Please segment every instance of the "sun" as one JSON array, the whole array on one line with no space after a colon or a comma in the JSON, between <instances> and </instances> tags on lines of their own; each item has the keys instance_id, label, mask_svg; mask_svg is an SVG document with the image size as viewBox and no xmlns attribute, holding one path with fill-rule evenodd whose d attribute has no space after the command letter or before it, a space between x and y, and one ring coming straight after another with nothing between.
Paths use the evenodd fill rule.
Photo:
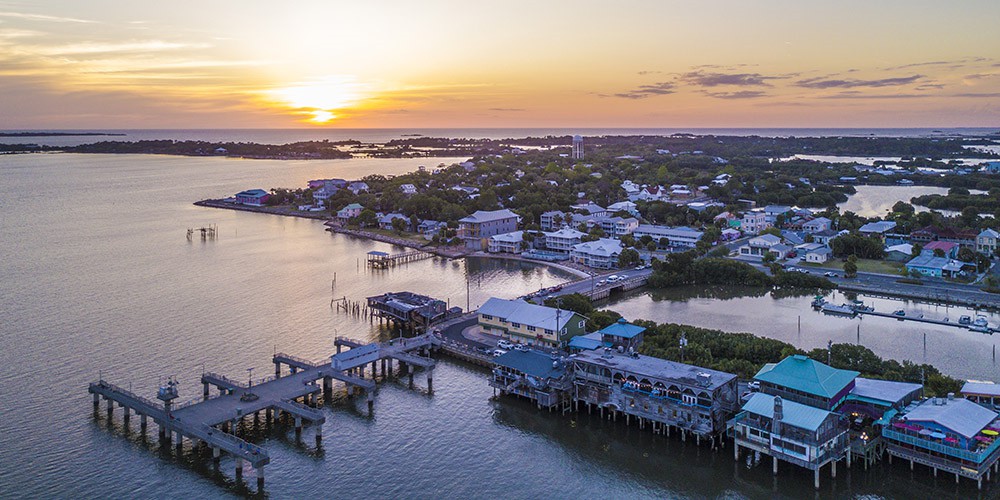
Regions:
<instances>
[{"instance_id":1,"label":"sun","mask_svg":"<svg viewBox=\"0 0 1000 500\"><path fill-rule=\"evenodd\" d=\"M325 124L335 120L340 116L337 112L355 107L365 98L363 86L353 80L353 78L340 76L332 76L309 81L295 83L290 85L269 90L265 92L267 99L283 109L309 117L304 121L314 124Z\"/></svg>"}]
</instances>

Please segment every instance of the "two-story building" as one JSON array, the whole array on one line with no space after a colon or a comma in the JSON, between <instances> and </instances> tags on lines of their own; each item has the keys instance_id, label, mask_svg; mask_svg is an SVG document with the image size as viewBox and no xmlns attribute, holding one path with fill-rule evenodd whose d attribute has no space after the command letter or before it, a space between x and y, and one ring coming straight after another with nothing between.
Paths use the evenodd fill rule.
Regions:
<instances>
[{"instance_id":1,"label":"two-story building","mask_svg":"<svg viewBox=\"0 0 1000 500\"><path fill-rule=\"evenodd\" d=\"M351 203L341 209L337 213L337 218L344 222L352 218L358 217L364 208L361 204L355 203Z\"/></svg>"},{"instance_id":2,"label":"two-story building","mask_svg":"<svg viewBox=\"0 0 1000 500\"><path fill-rule=\"evenodd\" d=\"M609 347L593 350L583 350L569 357L573 367L576 403L585 403L590 409L639 419L640 425L651 425L654 431L668 434L672 428L678 430L685 440L690 434L698 441L709 438L714 444L725 429L726 419L739 407L739 400L736 375L728 373L629 352L620 352L616 349Z\"/></svg>"},{"instance_id":3,"label":"two-story building","mask_svg":"<svg viewBox=\"0 0 1000 500\"><path fill-rule=\"evenodd\" d=\"M976 251L984 255L991 256L997 254L998 240L1000 240L1000 232L990 228L987 228L979 233L976 240Z\"/></svg>"},{"instance_id":4,"label":"two-story building","mask_svg":"<svg viewBox=\"0 0 1000 500\"><path fill-rule=\"evenodd\" d=\"M740 229L747 234L758 234L762 231L770 227L773 227L773 222L769 222L767 219L767 215L762 211L749 211L744 213L740 223Z\"/></svg>"},{"instance_id":5,"label":"two-story building","mask_svg":"<svg viewBox=\"0 0 1000 500\"><path fill-rule=\"evenodd\" d=\"M488 247L488 238L495 235L513 232L517 229L519 217L508 209L491 211L477 211L471 215L459 220L458 237L465 241L467 249L480 250Z\"/></svg>"},{"instance_id":6,"label":"two-story building","mask_svg":"<svg viewBox=\"0 0 1000 500\"><path fill-rule=\"evenodd\" d=\"M780 237L770 234L766 234L752 238L744 245L739 248L739 252L741 256L749 256L762 257L774 247L781 245L782 240Z\"/></svg>"},{"instance_id":7,"label":"two-story building","mask_svg":"<svg viewBox=\"0 0 1000 500\"><path fill-rule=\"evenodd\" d=\"M554 231L572 223L572 215L559 211L549 211L541 214L539 222L540 228L544 231Z\"/></svg>"},{"instance_id":8,"label":"two-story building","mask_svg":"<svg viewBox=\"0 0 1000 500\"><path fill-rule=\"evenodd\" d=\"M562 407L567 410L572 399L573 380L566 359L532 349L523 351L514 349L507 352L493 359L493 376L489 384L503 395L511 394L526 398L532 401L540 408L550 409Z\"/></svg>"},{"instance_id":9,"label":"two-story building","mask_svg":"<svg viewBox=\"0 0 1000 500\"><path fill-rule=\"evenodd\" d=\"M516 253L518 254L524 250L523 245L523 231L516 231L492 236L488 240L488 252L493 253Z\"/></svg>"},{"instance_id":10,"label":"two-story building","mask_svg":"<svg viewBox=\"0 0 1000 500\"><path fill-rule=\"evenodd\" d=\"M836 369L802 355L794 355L775 363L766 364L754 377L760 388L743 406L742 410L730 423L735 439L735 456L738 460L740 448L749 449L772 457L773 474L777 474L778 462L783 461L814 471L815 488L819 489L819 471L824 465L831 464L832 474L836 476L836 462L845 457L850 467L850 443L848 422L840 415L832 411L844 402L854 388L858 372Z\"/></svg>"},{"instance_id":11,"label":"two-story building","mask_svg":"<svg viewBox=\"0 0 1000 500\"><path fill-rule=\"evenodd\" d=\"M832 222L829 218L823 217L818 217L805 222L801 224L803 231L810 234L827 230L831 228Z\"/></svg>"},{"instance_id":12,"label":"two-story building","mask_svg":"<svg viewBox=\"0 0 1000 500\"><path fill-rule=\"evenodd\" d=\"M598 240L581 243L574 245L570 253L570 258L576 263L599 269L611 269L618 266L618 258L622 250L621 241L609 238L602 238Z\"/></svg>"},{"instance_id":13,"label":"two-story building","mask_svg":"<svg viewBox=\"0 0 1000 500\"><path fill-rule=\"evenodd\" d=\"M579 245L586 234L571 228L563 228L556 231L548 232L544 232L545 247L547 250L565 253L570 253L575 245Z\"/></svg>"},{"instance_id":14,"label":"two-story building","mask_svg":"<svg viewBox=\"0 0 1000 500\"><path fill-rule=\"evenodd\" d=\"M518 300L507 300L496 298L491 298L478 309L479 326L485 332L530 345L543 345L553 347L563 347L571 338L586 333L586 318L572 311L531 304Z\"/></svg>"}]
</instances>

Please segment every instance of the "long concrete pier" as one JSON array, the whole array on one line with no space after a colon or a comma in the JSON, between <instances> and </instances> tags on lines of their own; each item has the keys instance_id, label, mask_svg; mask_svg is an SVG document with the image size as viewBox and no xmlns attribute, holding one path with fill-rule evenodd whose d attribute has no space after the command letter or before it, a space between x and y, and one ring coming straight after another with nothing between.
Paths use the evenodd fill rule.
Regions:
<instances>
[{"instance_id":1,"label":"long concrete pier","mask_svg":"<svg viewBox=\"0 0 1000 500\"><path fill-rule=\"evenodd\" d=\"M171 403L177 396L175 383L162 388L158 397L163 400L162 405L103 380L91 383L88 390L92 395L95 414L99 411L101 398L107 402L107 417L110 422L116 403L124 411L124 425L128 425L132 412L140 417L141 432L145 433L149 417L159 427L160 441L169 443L174 438L179 452L183 450L183 438L187 437L192 443L202 443L212 449L214 462L218 464L223 451L236 458L236 480L242 477L244 461L255 468L259 493L264 489L264 466L271 462L267 451L236 436L237 424L248 415L258 419L263 411L267 420L285 415L294 422L296 438L300 439L304 424L315 426L316 447L321 446L324 412L317 408L320 393L326 401L332 397L333 379L346 384L349 395L365 392L369 413L373 410L376 370L380 363L383 377L393 375L392 361L397 361L401 375L408 375L410 388L414 386L414 366L426 372L428 392L432 392L434 360L428 356L442 344L435 335L425 334L416 337L391 340L387 342L366 344L342 337L335 339L337 353L331 356L329 362L315 362L281 353L273 355L275 374L253 383L243 383L219 374L205 372L201 378L203 393L201 398L176 406ZM370 378L365 378L365 367L371 365ZM219 389L216 397L211 396L211 387ZM289 373L283 371L282 366L287 366Z\"/></svg>"}]
</instances>

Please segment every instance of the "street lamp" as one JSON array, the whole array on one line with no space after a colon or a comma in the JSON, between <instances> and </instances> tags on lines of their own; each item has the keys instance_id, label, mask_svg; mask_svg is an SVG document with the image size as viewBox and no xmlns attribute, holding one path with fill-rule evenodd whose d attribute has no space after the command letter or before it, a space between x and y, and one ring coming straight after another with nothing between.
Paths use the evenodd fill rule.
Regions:
<instances>
[{"instance_id":1,"label":"street lamp","mask_svg":"<svg viewBox=\"0 0 1000 500\"><path fill-rule=\"evenodd\" d=\"M679 341L679 345L681 357L681 362L684 363L684 349L688 344L688 340L687 340L685 332L682 331Z\"/></svg>"}]
</instances>

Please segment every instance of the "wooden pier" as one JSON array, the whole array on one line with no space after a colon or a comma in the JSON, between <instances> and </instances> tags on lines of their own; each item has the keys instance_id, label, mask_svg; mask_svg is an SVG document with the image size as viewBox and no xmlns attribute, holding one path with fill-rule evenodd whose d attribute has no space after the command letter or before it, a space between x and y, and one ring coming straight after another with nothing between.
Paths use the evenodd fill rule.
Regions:
<instances>
[{"instance_id":1,"label":"wooden pier","mask_svg":"<svg viewBox=\"0 0 1000 500\"><path fill-rule=\"evenodd\" d=\"M394 254L389 254L385 252L375 251L368 252L366 259L366 265L371 268L378 269L387 269L402 264L434 257L434 254L420 250L411 250L405 252Z\"/></svg>"},{"instance_id":2,"label":"wooden pier","mask_svg":"<svg viewBox=\"0 0 1000 500\"><path fill-rule=\"evenodd\" d=\"M107 419L112 420L115 404L124 410L123 423L128 426L132 412L140 417L140 427L144 436L150 417L159 428L160 442L169 444L175 438L178 453L183 452L183 437L212 449L214 462L218 466L222 451L236 457L236 478L241 480L244 461L256 470L258 492L263 492L264 466L271 462L267 451L236 436L238 425L246 416L258 421L263 411L266 422L283 417L294 423L296 440L301 438L303 424L314 426L316 446L321 446L324 412L318 408L320 394L326 402L332 398L333 379L345 383L349 397L361 392L366 395L369 414L373 411L374 393L379 363L383 380L393 375L393 360L398 363L399 375L409 375L409 387L414 388L414 370L419 367L427 374L427 392L433 392L433 369L436 362L428 356L441 345L440 338L426 334L410 338L394 339L389 342L366 344L343 337L335 339L337 353L330 357L330 361L315 362L277 352L272 359L275 369L274 375L251 383L243 383L220 374L204 373L201 378L203 389L202 397L179 405L172 405L177 396L176 383L172 382L160 389L161 404L145 398L101 379L90 384L88 390L93 396L94 413L98 414L101 398L107 402ZM210 387L218 388L218 397L211 397ZM370 378L365 378L365 367L370 365ZM289 366L289 373L283 373L282 366Z\"/></svg>"},{"instance_id":3,"label":"wooden pier","mask_svg":"<svg viewBox=\"0 0 1000 500\"><path fill-rule=\"evenodd\" d=\"M912 321L943 326L955 327L972 331L969 324L962 324L958 322L940 319L925 318L921 316L901 316L889 313L859 310L855 312L859 314L875 316L895 319L903 321ZM994 328L989 328L989 330L981 333L993 334L997 330Z\"/></svg>"}]
</instances>

